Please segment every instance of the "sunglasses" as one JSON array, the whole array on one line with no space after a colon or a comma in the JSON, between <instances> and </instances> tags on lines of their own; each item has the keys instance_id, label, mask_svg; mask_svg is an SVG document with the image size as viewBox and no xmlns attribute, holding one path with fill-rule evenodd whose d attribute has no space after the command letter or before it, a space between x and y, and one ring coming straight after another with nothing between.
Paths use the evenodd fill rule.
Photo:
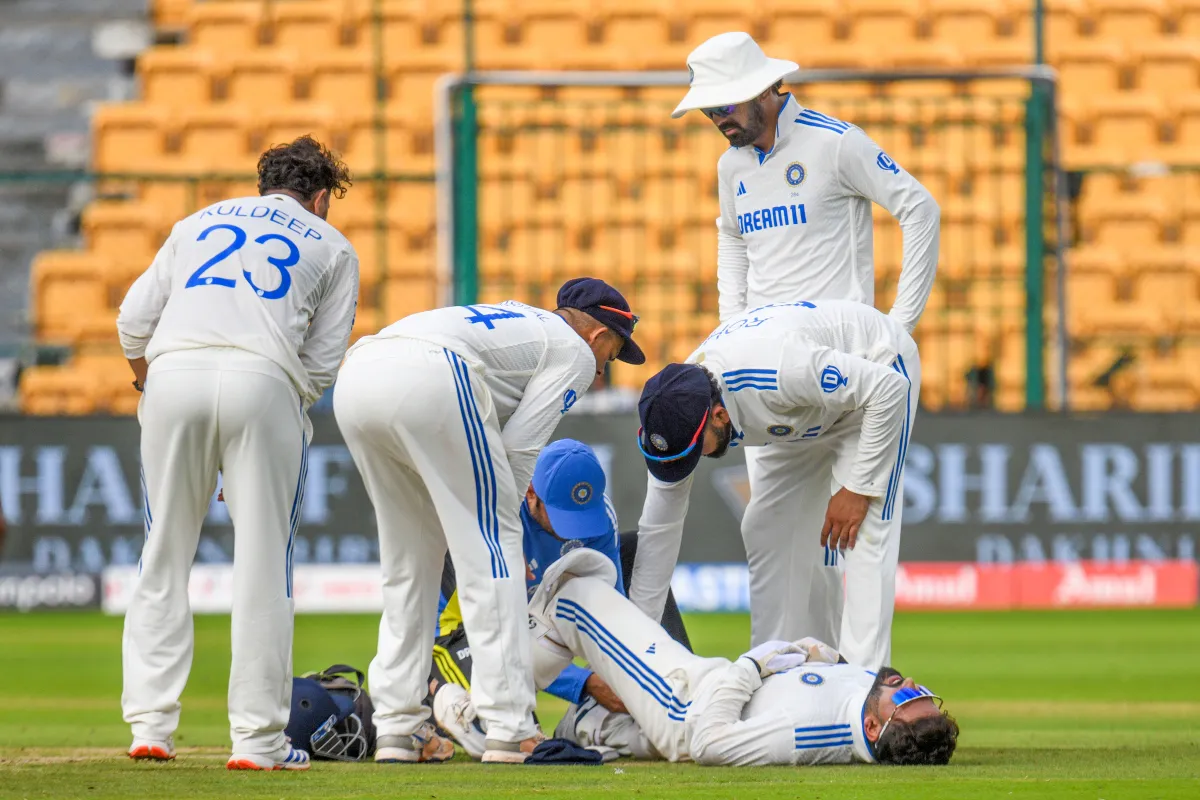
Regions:
<instances>
[{"instance_id":1,"label":"sunglasses","mask_svg":"<svg viewBox=\"0 0 1200 800\"><path fill-rule=\"evenodd\" d=\"M642 440L643 440L644 428L639 428L638 435L638 447L644 457L648 460L660 463L664 463L676 461L684 458L690 454L696 447L705 428L710 411L706 411L699 426L688 447L679 454L667 456L655 456L648 452L644 446Z\"/></svg>"},{"instance_id":2,"label":"sunglasses","mask_svg":"<svg viewBox=\"0 0 1200 800\"><path fill-rule=\"evenodd\" d=\"M640 317L629 311L625 311L618 308L601 305L598 308L617 314L631 321L631 329L635 328L637 323L640 321Z\"/></svg>"},{"instance_id":3,"label":"sunglasses","mask_svg":"<svg viewBox=\"0 0 1200 800\"><path fill-rule=\"evenodd\" d=\"M895 707L892 713L881 728L877 742L881 740L888 726L900 708L909 703L925 698L931 699L937 704L939 711L942 707L944 701L940 696L933 694L927 687L918 685L912 688L907 687L896 690L892 697Z\"/></svg>"},{"instance_id":4,"label":"sunglasses","mask_svg":"<svg viewBox=\"0 0 1200 800\"><path fill-rule=\"evenodd\" d=\"M710 120L717 116L726 117L734 113L738 104L734 104L701 109L702 113L710 119Z\"/></svg>"}]
</instances>

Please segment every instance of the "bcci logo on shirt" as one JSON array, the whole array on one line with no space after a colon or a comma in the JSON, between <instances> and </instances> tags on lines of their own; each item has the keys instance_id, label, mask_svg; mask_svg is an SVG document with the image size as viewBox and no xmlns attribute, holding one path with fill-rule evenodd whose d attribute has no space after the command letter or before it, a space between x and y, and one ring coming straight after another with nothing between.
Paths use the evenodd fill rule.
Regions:
<instances>
[{"instance_id":1,"label":"bcci logo on shirt","mask_svg":"<svg viewBox=\"0 0 1200 800\"><path fill-rule=\"evenodd\" d=\"M785 176L788 184L792 186L799 186L806 179L806 171L804 166L799 162L793 162L786 167Z\"/></svg>"},{"instance_id":2,"label":"bcci logo on shirt","mask_svg":"<svg viewBox=\"0 0 1200 800\"><path fill-rule=\"evenodd\" d=\"M833 364L825 367L820 376L820 385L824 393L831 393L835 391L839 388L848 384L848 380Z\"/></svg>"},{"instance_id":3,"label":"bcci logo on shirt","mask_svg":"<svg viewBox=\"0 0 1200 800\"><path fill-rule=\"evenodd\" d=\"M783 424L776 424L768 426L767 431L771 436L778 437L783 437L793 434L795 429L791 426Z\"/></svg>"}]
</instances>

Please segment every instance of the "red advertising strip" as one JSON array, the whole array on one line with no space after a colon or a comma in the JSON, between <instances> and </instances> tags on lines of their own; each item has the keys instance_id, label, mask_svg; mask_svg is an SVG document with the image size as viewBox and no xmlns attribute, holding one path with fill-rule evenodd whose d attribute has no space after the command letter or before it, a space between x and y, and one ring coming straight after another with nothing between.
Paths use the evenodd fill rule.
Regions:
<instances>
[{"instance_id":1,"label":"red advertising strip","mask_svg":"<svg viewBox=\"0 0 1200 800\"><path fill-rule=\"evenodd\" d=\"M1200 597L1200 572L1196 561L1189 560L1131 561L1119 564L1090 561L1063 563L989 565L968 563L903 563L899 565L896 580L896 608L901 609L1030 609L1140 607L1194 607Z\"/></svg>"}]
</instances>

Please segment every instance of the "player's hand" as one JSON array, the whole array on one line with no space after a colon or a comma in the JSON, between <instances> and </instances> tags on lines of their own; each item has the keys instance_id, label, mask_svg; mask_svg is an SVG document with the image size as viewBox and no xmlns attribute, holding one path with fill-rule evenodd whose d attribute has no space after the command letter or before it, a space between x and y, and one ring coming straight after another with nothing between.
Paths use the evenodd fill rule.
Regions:
<instances>
[{"instance_id":1,"label":"player's hand","mask_svg":"<svg viewBox=\"0 0 1200 800\"><path fill-rule=\"evenodd\" d=\"M757 667L760 677L765 678L776 673L805 663L808 654L796 643L779 640L772 640L759 645L742 655L741 657L749 660Z\"/></svg>"},{"instance_id":2,"label":"player's hand","mask_svg":"<svg viewBox=\"0 0 1200 800\"><path fill-rule=\"evenodd\" d=\"M865 519L871 498L851 491L843 487L831 498L823 524L820 542L822 546L839 550L854 549L860 526Z\"/></svg>"},{"instance_id":3,"label":"player's hand","mask_svg":"<svg viewBox=\"0 0 1200 800\"><path fill-rule=\"evenodd\" d=\"M608 684L597 674L593 673L586 679L584 687L585 693L591 696L602 706L611 712L618 713L628 713L628 709Z\"/></svg>"}]
</instances>

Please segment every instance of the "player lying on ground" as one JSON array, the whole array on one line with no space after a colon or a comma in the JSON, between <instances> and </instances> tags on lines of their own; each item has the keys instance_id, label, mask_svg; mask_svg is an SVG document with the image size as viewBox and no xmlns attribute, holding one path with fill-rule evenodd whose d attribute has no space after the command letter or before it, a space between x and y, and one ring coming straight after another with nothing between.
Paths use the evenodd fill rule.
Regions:
<instances>
[{"instance_id":1,"label":"player lying on ground","mask_svg":"<svg viewBox=\"0 0 1200 800\"><path fill-rule=\"evenodd\" d=\"M832 644L852 662L875 668L888 664L903 502L903 463L920 391L921 365L915 342L899 322L871 307L845 299L775 303L754 309L721 324L683 364L670 364L647 382L638 406L642 427L637 438L651 476L639 528L639 555L628 596L652 619L658 618L678 555L695 469L702 455L717 459L733 446L795 451L798 470L754 487L747 515L786 517L789 529L814 556L798 562L792 546L747 551L751 577L752 644L811 636Z\"/></svg>"},{"instance_id":2,"label":"player lying on ground","mask_svg":"<svg viewBox=\"0 0 1200 800\"><path fill-rule=\"evenodd\" d=\"M623 561L632 566L637 534L618 535L616 514L605 494L607 478L593 450L582 442L566 439L551 443L541 452L520 510L525 561L527 595L533 596L546 570L563 555L584 546L606 555L616 570L615 591L625 594ZM463 701L470 686L473 663L470 645L459 611L455 572L448 558L442 581L443 604L439 619L439 635L433 647L433 667L429 679L435 714L440 719L453 712L447 706ZM571 663L545 688L547 692L576 705L591 698L609 710L623 712L626 708L605 681L590 670ZM669 596L663 624L674 638L690 648L674 599ZM470 739L458 742L476 759L482 756ZM463 687L461 692L447 684Z\"/></svg>"},{"instance_id":3,"label":"player lying on ground","mask_svg":"<svg viewBox=\"0 0 1200 800\"><path fill-rule=\"evenodd\" d=\"M620 292L598 279L580 278L567 282L559 291L554 312L511 301L495 306L450 307L414 314L357 343L346 356L334 392L335 417L376 512L384 586L378 653L368 669L379 739L375 759L383 762L446 760L454 750L432 730L425 705L440 576L447 548L458 571L461 609L477 663L472 688L489 736L484 761L521 763L537 743L529 647L523 628L526 601L519 509L538 455L563 417L614 358L640 365L646 358L631 337L637 318Z\"/></svg>"},{"instance_id":4,"label":"player lying on ground","mask_svg":"<svg viewBox=\"0 0 1200 800\"><path fill-rule=\"evenodd\" d=\"M955 749L959 726L940 708L941 698L889 667L874 671L843 661L837 652L816 640L766 642L734 661L691 654L611 587L613 569L601 556L580 550L563 558L547 575L530 605L537 680L543 686L573 657L583 658L622 698L630 714L615 714L591 702L570 709L554 734L588 746L606 746L636 757L729 766L802 765L836 763L947 764Z\"/></svg>"}]
</instances>

